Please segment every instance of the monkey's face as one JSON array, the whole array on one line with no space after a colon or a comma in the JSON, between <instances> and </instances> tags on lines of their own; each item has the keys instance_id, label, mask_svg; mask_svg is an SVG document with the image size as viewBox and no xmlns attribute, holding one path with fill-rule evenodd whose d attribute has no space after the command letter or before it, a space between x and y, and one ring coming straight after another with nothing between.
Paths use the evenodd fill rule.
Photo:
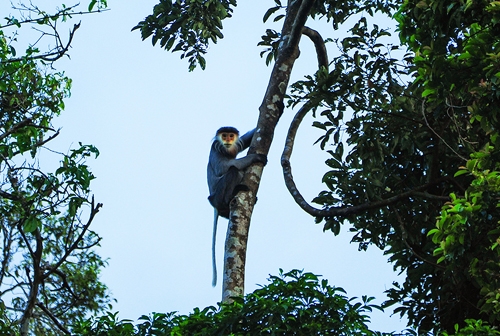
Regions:
<instances>
[{"instance_id":1,"label":"monkey's face","mask_svg":"<svg viewBox=\"0 0 500 336\"><path fill-rule=\"evenodd\" d=\"M222 132L224 133L220 133L219 136L221 142L224 146L225 148L229 148L233 146L237 140L238 139L238 135L234 133L226 132Z\"/></svg>"},{"instance_id":2,"label":"monkey's face","mask_svg":"<svg viewBox=\"0 0 500 336\"><path fill-rule=\"evenodd\" d=\"M219 142L223 145L226 150L226 151L230 156L235 157L238 151L238 147L237 149L236 143L238 139L238 134L231 132L222 132L218 134L218 138Z\"/></svg>"}]
</instances>

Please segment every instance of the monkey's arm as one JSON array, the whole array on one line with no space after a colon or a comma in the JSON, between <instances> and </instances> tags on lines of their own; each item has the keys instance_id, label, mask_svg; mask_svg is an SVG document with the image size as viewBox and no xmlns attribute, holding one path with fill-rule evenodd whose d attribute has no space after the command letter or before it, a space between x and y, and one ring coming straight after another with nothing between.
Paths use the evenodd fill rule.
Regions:
<instances>
[{"instance_id":1,"label":"monkey's arm","mask_svg":"<svg viewBox=\"0 0 500 336\"><path fill-rule=\"evenodd\" d=\"M245 169L252 164L258 162L265 164L267 163L267 159L266 155L260 154L251 154L241 158L237 159L232 159L225 156L221 154L215 150L212 150L210 154L208 167L208 171L209 181L211 178L217 178L222 176L226 174L230 167L234 166L240 171ZM209 183L210 186L210 180Z\"/></svg>"},{"instance_id":2,"label":"monkey's arm","mask_svg":"<svg viewBox=\"0 0 500 336\"><path fill-rule=\"evenodd\" d=\"M245 169L249 166L254 163L263 163L265 166L267 163L267 156L262 154L249 154L244 157L237 159L232 159L227 162L228 167L234 166L235 167L240 171L244 170Z\"/></svg>"},{"instance_id":3,"label":"monkey's arm","mask_svg":"<svg viewBox=\"0 0 500 336\"><path fill-rule=\"evenodd\" d=\"M252 129L240 137L240 140L243 146L242 150L240 151L244 150L249 147L256 129Z\"/></svg>"}]
</instances>

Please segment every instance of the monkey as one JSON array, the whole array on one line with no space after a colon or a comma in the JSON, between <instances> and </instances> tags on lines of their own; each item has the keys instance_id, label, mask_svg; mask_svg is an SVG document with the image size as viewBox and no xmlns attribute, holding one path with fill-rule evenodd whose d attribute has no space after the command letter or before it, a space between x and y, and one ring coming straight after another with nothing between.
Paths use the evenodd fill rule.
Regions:
<instances>
[{"instance_id":1,"label":"monkey","mask_svg":"<svg viewBox=\"0 0 500 336\"><path fill-rule=\"evenodd\" d=\"M207 167L207 179L209 190L209 195L208 199L214 210L213 236L212 239L212 263L213 271L212 286L215 287L217 280L216 262L215 253L216 237L218 217L229 218L229 213L230 209L229 204L235 195L240 191L247 191L248 187L242 184L243 175L243 171L253 163L261 163L265 165L267 162L267 156L262 154L249 154L242 158L236 159L237 154L249 147L256 129L254 129L239 137L239 131L233 127L226 126L218 129L210 150L209 159Z\"/></svg>"}]
</instances>

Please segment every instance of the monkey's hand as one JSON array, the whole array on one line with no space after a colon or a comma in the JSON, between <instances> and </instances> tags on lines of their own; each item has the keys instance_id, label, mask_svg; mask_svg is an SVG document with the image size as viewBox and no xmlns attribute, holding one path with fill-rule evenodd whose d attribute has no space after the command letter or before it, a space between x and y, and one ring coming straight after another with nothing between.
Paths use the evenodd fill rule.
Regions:
<instances>
[{"instance_id":1,"label":"monkey's hand","mask_svg":"<svg viewBox=\"0 0 500 336\"><path fill-rule=\"evenodd\" d=\"M255 162L257 162L261 163L265 166L267 163L267 156L263 154L255 154L256 156Z\"/></svg>"}]
</instances>

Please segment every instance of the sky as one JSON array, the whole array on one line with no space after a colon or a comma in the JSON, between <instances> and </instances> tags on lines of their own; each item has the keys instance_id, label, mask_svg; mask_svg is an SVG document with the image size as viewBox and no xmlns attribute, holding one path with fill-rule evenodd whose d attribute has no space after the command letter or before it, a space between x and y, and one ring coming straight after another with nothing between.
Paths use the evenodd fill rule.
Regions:
<instances>
[{"instance_id":1,"label":"sky","mask_svg":"<svg viewBox=\"0 0 500 336\"><path fill-rule=\"evenodd\" d=\"M275 5L273 0L239 1L232 18L224 21L224 39L209 48L206 71L188 72L188 62L173 54L152 45L150 40L142 41L139 32L130 29L151 12L158 0L124 1L108 0L110 10L99 14L76 17L82 21L69 52L70 56L54 64L73 80L72 96L66 100L66 110L54 122L54 127L61 127L61 134L50 147L65 152L79 143L96 145L101 155L88 163L96 178L91 185L96 201L104 204L91 227L104 238L97 252L110 263L102 272L102 279L117 301L112 305L120 318L135 319L146 313L177 311L186 315L195 307L203 308L220 302L224 242L227 224L220 218L217 242L218 285L212 289L211 246L213 210L207 200L206 166L211 142L219 126L235 126L243 133L256 126L258 111L272 70L259 55L262 50L257 44L267 28L279 29L279 25L261 22L265 11ZM378 305L386 299L384 293L398 277L382 252L374 247L359 253L356 244L348 243L352 237L345 224L339 237L323 230L320 224L298 207L286 189L280 164L280 158L289 124L296 111L287 108L278 124L258 194L258 202L253 213L248 244L245 287L246 294L267 283L267 278L283 270L300 269L320 275L332 285L344 288L349 297L374 296ZM313 118L305 118L298 133L291 162L296 185L308 201L325 189L320 180L328 167L323 163L329 156L313 143L322 133L311 126ZM314 73L317 66L312 43L304 38L301 43L301 55L294 68L292 82ZM387 309L385 313L373 312L371 329L386 332L403 330L407 324ZM341 38L343 34L333 31L331 25L310 21L307 25L320 30L324 37ZM56 7L58 0L33 1L46 10ZM60 25L62 33L72 27ZM13 12L3 4L0 10ZM81 10L85 9L87 1L82 1Z\"/></svg>"}]
</instances>

